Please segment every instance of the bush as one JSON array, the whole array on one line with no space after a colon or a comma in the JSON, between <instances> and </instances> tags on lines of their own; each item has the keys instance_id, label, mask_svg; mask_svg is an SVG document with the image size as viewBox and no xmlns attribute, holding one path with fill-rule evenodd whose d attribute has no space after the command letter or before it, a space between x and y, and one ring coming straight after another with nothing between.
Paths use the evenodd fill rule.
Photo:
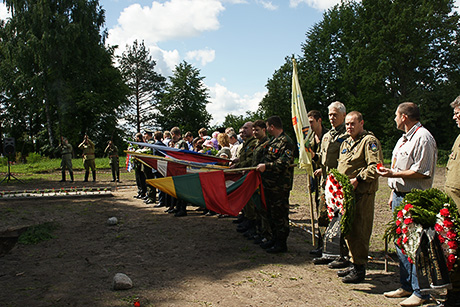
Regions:
<instances>
[{"instance_id":1,"label":"bush","mask_svg":"<svg viewBox=\"0 0 460 307\"><path fill-rule=\"evenodd\" d=\"M40 154L33 152L31 152L27 157L27 162L30 163L36 163L41 162L45 160L47 160L47 158L40 155Z\"/></svg>"}]
</instances>

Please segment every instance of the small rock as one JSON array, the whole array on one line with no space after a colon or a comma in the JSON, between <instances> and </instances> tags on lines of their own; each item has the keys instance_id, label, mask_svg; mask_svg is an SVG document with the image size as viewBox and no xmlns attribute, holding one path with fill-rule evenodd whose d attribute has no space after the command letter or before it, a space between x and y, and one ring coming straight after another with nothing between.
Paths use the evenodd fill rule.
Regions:
<instances>
[{"instance_id":1,"label":"small rock","mask_svg":"<svg viewBox=\"0 0 460 307\"><path fill-rule=\"evenodd\" d=\"M125 274L121 273L118 273L114 276L113 281L113 289L116 290L125 290L130 289L133 287L133 283L131 279Z\"/></svg>"},{"instance_id":2,"label":"small rock","mask_svg":"<svg viewBox=\"0 0 460 307\"><path fill-rule=\"evenodd\" d=\"M118 221L116 217L112 217L108 219L107 222L108 225L111 226L117 225Z\"/></svg>"}]
</instances>

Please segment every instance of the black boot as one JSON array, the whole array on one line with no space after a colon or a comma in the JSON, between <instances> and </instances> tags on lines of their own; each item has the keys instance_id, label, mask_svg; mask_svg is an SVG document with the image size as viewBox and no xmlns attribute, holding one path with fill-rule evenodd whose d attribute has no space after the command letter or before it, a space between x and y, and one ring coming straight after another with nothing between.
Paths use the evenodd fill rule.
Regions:
<instances>
[{"instance_id":1,"label":"black boot","mask_svg":"<svg viewBox=\"0 0 460 307\"><path fill-rule=\"evenodd\" d=\"M97 181L96 180L96 171L92 171L93 182Z\"/></svg>"},{"instance_id":2,"label":"black boot","mask_svg":"<svg viewBox=\"0 0 460 307\"><path fill-rule=\"evenodd\" d=\"M117 175L117 182L120 182L120 175L119 170L116 175Z\"/></svg>"},{"instance_id":3,"label":"black boot","mask_svg":"<svg viewBox=\"0 0 460 307\"><path fill-rule=\"evenodd\" d=\"M73 183L74 181L73 172L69 172L70 178L71 178L70 182Z\"/></svg>"},{"instance_id":4,"label":"black boot","mask_svg":"<svg viewBox=\"0 0 460 307\"><path fill-rule=\"evenodd\" d=\"M88 182L89 172L90 171L85 171L85 175L84 182Z\"/></svg>"},{"instance_id":5,"label":"black boot","mask_svg":"<svg viewBox=\"0 0 460 307\"><path fill-rule=\"evenodd\" d=\"M285 239L277 239L275 242L274 246L273 246L270 248L266 249L267 254L268 253L275 254L287 252L287 244Z\"/></svg>"},{"instance_id":6,"label":"black boot","mask_svg":"<svg viewBox=\"0 0 460 307\"><path fill-rule=\"evenodd\" d=\"M65 182L66 180L66 178L65 171L62 171L62 180L61 178L60 182Z\"/></svg>"},{"instance_id":7,"label":"black boot","mask_svg":"<svg viewBox=\"0 0 460 307\"><path fill-rule=\"evenodd\" d=\"M365 280L365 274L366 273L364 265L361 265L353 264L353 267L349 274L342 278L342 282L345 283L359 283Z\"/></svg>"}]
</instances>

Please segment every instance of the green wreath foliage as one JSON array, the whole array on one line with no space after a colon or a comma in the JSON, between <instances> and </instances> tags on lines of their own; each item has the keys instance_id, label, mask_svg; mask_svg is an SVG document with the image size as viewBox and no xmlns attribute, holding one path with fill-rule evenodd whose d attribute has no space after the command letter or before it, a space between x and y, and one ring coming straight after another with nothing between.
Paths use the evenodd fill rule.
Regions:
<instances>
[{"instance_id":1,"label":"green wreath foliage","mask_svg":"<svg viewBox=\"0 0 460 307\"><path fill-rule=\"evenodd\" d=\"M450 204L449 209L454 225L458 230L460 226L460 222L458 218L458 212L457 207L451 198L447 194L440 190L435 188L433 188L426 190L421 190L415 189L406 195L400 205L396 207L393 213L393 218L387 225L384 236L387 240L394 240L398 236L396 232L397 227L396 224L397 216L398 212L404 208L406 204L410 204L414 207L410 209L412 218L415 224L419 224L426 228L434 227L437 218L436 216L444 206L444 204L448 203Z\"/></svg>"},{"instance_id":2,"label":"green wreath foliage","mask_svg":"<svg viewBox=\"0 0 460 307\"><path fill-rule=\"evenodd\" d=\"M343 205L345 214L341 217L341 233L345 236L351 229L354 217L355 211L355 195L353 187L350 182L350 180L347 175L342 174L335 169L332 169L329 174L332 174L342 187L343 192L344 196L344 200Z\"/></svg>"}]
</instances>

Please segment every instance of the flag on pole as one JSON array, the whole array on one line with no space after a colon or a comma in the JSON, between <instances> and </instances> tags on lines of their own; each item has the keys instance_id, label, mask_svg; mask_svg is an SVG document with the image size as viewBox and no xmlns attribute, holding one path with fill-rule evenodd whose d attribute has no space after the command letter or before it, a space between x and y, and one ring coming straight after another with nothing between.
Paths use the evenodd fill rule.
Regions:
<instances>
[{"instance_id":1,"label":"flag on pole","mask_svg":"<svg viewBox=\"0 0 460 307\"><path fill-rule=\"evenodd\" d=\"M310 176L313 176L313 171L310 144L310 140L313 133L310 126L298 78L296 61L293 57L292 91L291 100L292 122L296 136L299 153L299 167L305 169Z\"/></svg>"},{"instance_id":2,"label":"flag on pole","mask_svg":"<svg viewBox=\"0 0 460 307\"><path fill-rule=\"evenodd\" d=\"M227 214L232 216L236 216L253 196L260 198L262 206L266 208L261 178L259 172L252 170L236 180L235 174L226 174L222 171L203 172L195 174L191 174L146 180L147 183L155 187L172 196L221 214Z\"/></svg>"}]
</instances>

